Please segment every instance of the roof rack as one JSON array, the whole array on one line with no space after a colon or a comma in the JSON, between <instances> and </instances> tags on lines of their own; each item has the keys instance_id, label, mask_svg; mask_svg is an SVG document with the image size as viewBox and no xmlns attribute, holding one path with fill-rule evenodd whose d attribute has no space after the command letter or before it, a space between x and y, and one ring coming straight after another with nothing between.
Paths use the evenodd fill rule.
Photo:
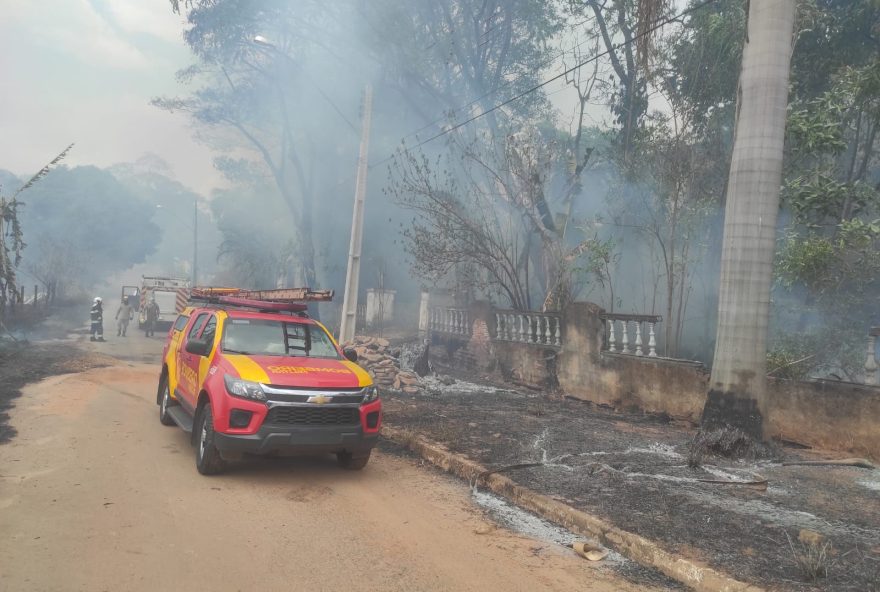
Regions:
<instances>
[{"instance_id":1,"label":"roof rack","mask_svg":"<svg viewBox=\"0 0 880 592\"><path fill-rule=\"evenodd\" d=\"M192 288L190 299L204 302L209 304L239 308L255 309L261 312L294 313L304 316L307 309L306 303L311 301L326 302L331 300L334 294L333 290L314 291L309 288L290 288L270 290L244 290L236 288L212 287Z\"/></svg>"},{"instance_id":2,"label":"roof rack","mask_svg":"<svg viewBox=\"0 0 880 592\"><path fill-rule=\"evenodd\" d=\"M283 302L287 303L298 302L330 302L334 295L334 290L312 290L308 287L302 288L287 288L267 290L250 290L228 287L196 287L191 290L192 296L196 298L225 297L233 297L266 302Z\"/></svg>"}]
</instances>

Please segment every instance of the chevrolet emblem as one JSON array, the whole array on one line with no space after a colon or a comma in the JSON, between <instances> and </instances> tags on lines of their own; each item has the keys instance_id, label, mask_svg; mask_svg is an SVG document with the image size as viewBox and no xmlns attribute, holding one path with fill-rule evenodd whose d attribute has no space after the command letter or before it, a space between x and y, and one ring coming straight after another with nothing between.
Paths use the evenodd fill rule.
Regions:
<instances>
[{"instance_id":1,"label":"chevrolet emblem","mask_svg":"<svg viewBox=\"0 0 880 592\"><path fill-rule=\"evenodd\" d=\"M327 403L332 402L332 397L329 397L322 394L317 395L309 397L307 400L308 403L314 403L312 404L322 405Z\"/></svg>"}]
</instances>

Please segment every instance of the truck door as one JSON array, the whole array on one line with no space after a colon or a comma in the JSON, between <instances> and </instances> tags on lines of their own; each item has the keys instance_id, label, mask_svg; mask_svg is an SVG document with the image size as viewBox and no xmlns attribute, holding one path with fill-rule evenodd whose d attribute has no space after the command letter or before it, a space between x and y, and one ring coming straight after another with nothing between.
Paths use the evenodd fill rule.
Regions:
<instances>
[{"instance_id":1,"label":"truck door","mask_svg":"<svg viewBox=\"0 0 880 592\"><path fill-rule=\"evenodd\" d=\"M176 398L191 414L194 410L197 400L199 385L199 364L201 357L186 351L186 345L190 339L198 339L211 313L203 312L193 318L189 326L186 336L180 340L177 352L177 369L178 373Z\"/></svg>"},{"instance_id":2,"label":"truck door","mask_svg":"<svg viewBox=\"0 0 880 592\"><path fill-rule=\"evenodd\" d=\"M140 291L137 286L122 286L122 301L127 302L133 309L137 310L139 306L139 299Z\"/></svg>"}]
</instances>

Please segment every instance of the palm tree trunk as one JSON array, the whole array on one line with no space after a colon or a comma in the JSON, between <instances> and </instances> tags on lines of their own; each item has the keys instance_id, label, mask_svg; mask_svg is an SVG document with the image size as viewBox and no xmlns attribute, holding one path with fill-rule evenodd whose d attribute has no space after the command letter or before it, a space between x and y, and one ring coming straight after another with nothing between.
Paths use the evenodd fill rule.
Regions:
<instances>
[{"instance_id":1,"label":"palm tree trunk","mask_svg":"<svg viewBox=\"0 0 880 592\"><path fill-rule=\"evenodd\" d=\"M727 196L722 253L717 334L709 391L702 418L704 429L726 425L737 427L756 438L763 438L763 420L766 414L766 347L776 227L782 171L784 138L796 0L751 0L749 10L747 32L739 84L739 101Z\"/></svg>"}]
</instances>

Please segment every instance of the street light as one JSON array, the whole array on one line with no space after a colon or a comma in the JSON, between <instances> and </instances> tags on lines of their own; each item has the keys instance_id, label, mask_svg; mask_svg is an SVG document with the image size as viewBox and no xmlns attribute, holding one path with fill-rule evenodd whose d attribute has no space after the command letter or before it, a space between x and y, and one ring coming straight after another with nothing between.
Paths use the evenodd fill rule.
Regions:
<instances>
[{"instance_id":1,"label":"street light","mask_svg":"<svg viewBox=\"0 0 880 592\"><path fill-rule=\"evenodd\" d=\"M334 102L308 74L308 73L300 69L298 64L291 57L262 35L257 35L252 38L254 44L271 51L279 55L300 71L303 75L307 77L311 83L318 92L334 110L337 114L357 136L358 132L357 128L348 119Z\"/></svg>"},{"instance_id":2,"label":"street light","mask_svg":"<svg viewBox=\"0 0 880 592\"><path fill-rule=\"evenodd\" d=\"M371 121L372 87L367 83L364 95L362 128L358 162L349 253L346 276L339 341L344 342L353 339L356 326L357 305L362 244L364 208L368 167L368 151ZM293 59L262 35L257 35L252 38L255 44L280 55L296 67L297 65ZM318 91L356 134L358 130L344 115L328 96L312 81Z\"/></svg>"}]
</instances>

